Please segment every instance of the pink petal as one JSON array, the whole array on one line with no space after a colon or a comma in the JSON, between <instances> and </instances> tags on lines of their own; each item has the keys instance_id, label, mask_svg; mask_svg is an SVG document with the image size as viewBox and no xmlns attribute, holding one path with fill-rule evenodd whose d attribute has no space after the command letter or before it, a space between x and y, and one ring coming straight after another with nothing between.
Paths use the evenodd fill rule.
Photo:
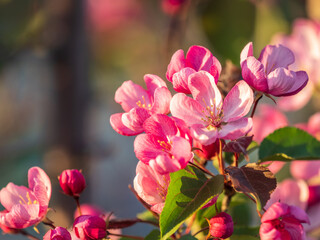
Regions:
<instances>
[{"instance_id":1,"label":"pink petal","mask_svg":"<svg viewBox=\"0 0 320 240\"><path fill-rule=\"evenodd\" d=\"M155 159L159 154L161 155L165 155L167 154L163 152L161 147L159 143L159 138L156 137L152 135L144 134L140 134L135 138L134 145L134 151L138 159L146 164L149 164L150 159Z\"/></svg>"},{"instance_id":2,"label":"pink petal","mask_svg":"<svg viewBox=\"0 0 320 240\"><path fill-rule=\"evenodd\" d=\"M228 122L235 121L243 117L250 111L254 98L253 96L253 92L246 82L242 80L237 83L231 90L227 95L223 103L223 122Z\"/></svg>"},{"instance_id":3,"label":"pink petal","mask_svg":"<svg viewBox=\"0 0 320 240\"><path fill-rule=\"evenodd\" d=\"M242 65L242 64L248 57L253 56L253 46L252 42L249 42L243 49L241 52L240 57L240 65Z\"/></svg>"},{"instance_id":4,"label":"pink petal","mask_svg":"<svg viewBox=\"0 0 320 240\"><path fill-rule=\"evenodd\" d=\"M280 67L286 68L293 63L294 63L295 59L293 52L291 50L284 46L279 44L280 45L267 45L261 52L259 59L258 59L264 66L267 74L271 73L271 72Z\"/></svg>"},{"instance_id":5,"label":"pink petal","mask_svg":"<svg viewBox=\"0 0 320 240\"><path fill-rule=\"evenodd\" d=\"M200 144L205 145L209 145L215 142L218 137L218 129L216 128L209 129L201 124L194 124L196 125L192 125L190 131L193 138L197 140Z\"/></svg>"},{"instance_id":6,"label":"pink petal","mask_svg":"<svg viewBox=\"0 0 320 240\"><path fill-rule=\"evenodd\" d=\"M152 106L150 110L153 113L168 114L170 111L170 104L172 97L171 93L170 92L167 88L168 87L159 87L161 88L157 88L154 93L154 101Z\"/></svg>"},{"instance_id":7,"label":"pink petal","mask_svg":"<svg viewBox=\"0 0 320 240\"><path fill-rule=\"evenodd\" d=\"M133 136L143 132L143 128L141 127L139 131L136 129L137 130L133 130L129 128L122 123L122 117L123 113L119 113L111 115L110 119L110 123L113 129L118 133L122 135L129 136Z\"/></svg>"},{"instance_id":8,"label":"pink petal","mask_svg":"<svg viewBox=\"0 0 320 240\"><path fill-rule=\"evenodd\" d=\"M261 240L286 240L281 238L281 233L274 227L272 223L269 222L265 222L261 224L259 232Z\"/></svg>"},{"instance_id":9,"label":"pink petal","mask_svg":"<svg viewBox=\"0 0 320 240\"><path fill-rule=\"evenodd\" d=\"M50 200L52 191L50 178L48 176L45 172L45 171L38 167L33 167L29 169L28 174L28 180L29 188L32 189L37 198L44 198L41 196L45 196L45 198L48 202Z\"/></svg>"},{"instance_id":10,"label":"pink petal","mask_svg":"<svg viewBox=\"0 0 320 240\"><path fill-rule=\"evenodd\" d=\"M291 215L295 218L301 222L299 223L308 223L310 224L309 218L305 211L300 208L296 206L289 206L290 210L290 215Z\"/></svg>"},{"instance_id":11,"label":"pink petal","mask_svg":"<svg viewBox=\"0 0 320 240\"><path fill-rule=\"evenodd\" d=\"M181 169L185 168L189 161L192 160L193 156L193 154L191 148L190 142L182 137L175 136L170 139L172 142L172 144L171 153L173 157L172 161L178 161L180 165L180 169Z\"/></svg>"},{"instance_id":12,"label":"pink petal","mask_svg":"<svg viewBox=\"0 0 320 240\"><path fill-rule=\"evenodd\" d=\"M218 138L230 140L234 140L247 134L252 128L253 122L252 123L252 118L240 118L239 120L231 122L229 122L225 125L221 125L221 129L218 134Z\"/></svg>"},{"instance_id":13,"label":"pink petal","mask_svg":"<svg viewBox=\"0 0 320 240\"><path fill-rule=\"evenodd\" d=\"M152 206L151 209L153 211L159 214L161 213L165 204L164 201L163 203L159 203Z\"/></svg>"},{"instance_id":14,"label":"pink petal","mask_svg":"<svg viewBox=\"0 0 320 240\"><path fill-rule=\"evenodd\" d=\"M174 74L172 78L173 86L173 87L175 91L184 93L189 94L191 93L188 86L188 78L191 74L196 72L195 70L189 67L185 68Z\"/></svg>"},{"instance_id":15,"label":"pink petal","mask_svg":"<svg viewBox=\"0 0 320 240\"><path fill-rule=\"evenodd\" d=\"M130 80L129 81L125 81L117 90L115 94L115 101L120 104L125 112L127 112L131 109L137 107L137 104L139 101L146 104L147 107L151 102L150 97L148 92L139 85L135 84Z\"/></svg>"},{"instance_id":16,"label":"pink petal","mask_svg":"<svg viewBox=\"0 0 320 240\"><path fill-rule=\"evenodd\" d=\"M22 201L21 197L23 197L27 202L28 200L26 199L27 193L31 196L33 196L33 194L31 190L24 186L18 186L10 182L11 183L8 183L6 187L1 189L0 194L0 201L3 206L4 206L6 210L10 211L13 206L21 203L19 202Z\"/></svg>"},{"instance_id":17,"label":"pink petal","mask_svg":"<svg viewBox=\"0 0 320 240\"><path fill-rule=\"evenodd\" d=\"M215 110L215 115L218 115L220 113L222 104L222 97L220 92L218 88L215 83L215 81L212 75L206 72L202 71L200 71L189 76L189 80L188 85L194 99L201 104L204 108L208 107L212 108L212 106Z\"/></svg>"},{"instance_id":18,"label":"pink petal","mask_svg":"<svg viewBox=\"0 0 320 240\"><path fill-rule=\"evenodd\" d=\"M147 74L144 76L144 80L146 84L147 89L150 95L153 96L156 89L162 87L167 87L167 86L164 80L158 76L156 75L151 74Z\"/></svg>"},{"instance_id":19,"label":"pink petal","mask_svg":"<svg viewBox=\"0 0 320 240\"><path fill-rule=\"evenodd\" d=\"M183 50L180 49L174 53L168 66L166 76L169 81L172 82L172 77L175 73L180 71L182 69L186 67L185 61L184 54Z\"/></svg>"},{"instance_id":20,"label":"pink petal","mask_svg":"<svg viewBox=\"0 0 320 240\"><path fill-rule=\"evenodd\" d=\"M193 99L189 97L182 93L179 93L174 95L171 101L170 105L170 109L173 116L184 120L187 125L190 126L194 124L203 123L202 117L203 119L203 113L204 109L202 105Z\"/></svg>"},{"instance_id":21,"label":"pink petal","mask_svg":"<svg viewBox=\"0 0 320 240\"><path fill-rule=\"evenodd\" d=\"M259 91L263 92L267 92L268 90L268 85L267 81L264 67L262 63L252 56L248 57L245 61L244 60L241 66L242 68L242 74L243 78L250 86Z\"/></svg>"},{"instance_id":22,"label":"pink petal","mask_svg":"<svg viewBox=\"0 0 320 240\"><path fill-rule=\"evenodd\" d=\"M268 85L269 89L268 93L269 93L275 96L288 96L293 95L297 93L303 88L305 87L308 81L308 76L305 71L300 71L296 72L288 70L284 68L277 68L275 71L271 72L268 76Z\"/></svg>"},{"instance_id":23,"label":"pink petal","mask_svg":"<svg viewBox=\"0 0 320 240\"><path fill-rule=\"evenodd\" d=\"M285 164L285 162L277 161L273 161L268 167L269 170L274 174L278 172ZM265 162L265 164L269 164L271 162Z\"/></svg>"},{"instance_id":24,"label":"pink petal","mask_svg":"<svg viewBox=\"0 0 320 240\"><path fill-rule=\"evenodd\" d=\"M291 164L290 169L292 176L298 179L308 180L316 176L320 176L320 160L311 161L307 161L304 160L300 161L292 161Z\"/></svg>"},{"instance_id":25,"label":"pink petal","mask_svg":"<svg viewBox=\"0 0 320 240\"><path fill-rule=\"evenodd\" d=\"M129 111L130 112L124 113L122 114L121 119L123 125L132 130L136 132L142 132L143 130L143 124L146 119L150 117L150 115L148 111L146 109L142 108L134 108Z\"/></svg>"},{"instance_id":26,"label":"pink petal","mask_svg":"<svg viewBox=\"0 0 320 240\"><path fill-rule=\"evenodd\" d=\"M272 204L267 210L262 217L261 220L262 223L269 221L271 221L279 218L289 213L289 207L287 204L279 202L275 202L277 203Z\"/></svg>"},{"instance_id":27,"label":"pink petal","mask_svg":"<svg viewBox=\"0 0 320 240\"><path fill-rule=\"evenodd\" d=\"M149 166L160 174L168 174L168 173L177 171L181 169L181 167L178 161L172 161L168 156L164 155L159 155L155 158L150 160L149 162Z\"/></svg>"},{"instance_id":28,"label":"pink petal","mask_svg":"<svg viewBox=\"0 0 320 240\"><path fill-rule=\"evenodd\" d=\"M144 125L144 129L147 134L149 134L165 139L169 136L173 136L177 134L177 128L174 120L172 120L169 116L161 114L157 114L153 115L145 121Z\"/></svg>"},{"instance_id":29,"label":"pink petal","mask_svg":"<svg viewBox=\"0 0 320 240\"><path fill-rule=\"evenodd\" d=\"M214 77L216 85L218 82L218 81L220 74L222 70L222 67L220 63L217 58L213 56L213 64L210 69L209 73Z\"/></svg>"},{"instance_id":30,"label":"pink petal","mask_svg":"<svg viewBox=\"0 0 320 240\"><path fill-rule=\"evenodd\" d=\"M201 46L191 46L188 51L186 57L186 66L194 69L197 71L203 70L209 72L214 62L212 53L206 48Z\"/></svg>"},{"instance_id":31,"label":"pink petal","mask_svg":"<svg viewBox=\"0 0 320 240\"><path fill-rule=\"evenodd\" d=\"M10 212L0 214L0 224L2 224L8 227L13 228L20 229L29 227L35 224L41 220L38 215L39 213L39 205L37 204L18 204L13 206Z\"/></svg>"}]
</instances>

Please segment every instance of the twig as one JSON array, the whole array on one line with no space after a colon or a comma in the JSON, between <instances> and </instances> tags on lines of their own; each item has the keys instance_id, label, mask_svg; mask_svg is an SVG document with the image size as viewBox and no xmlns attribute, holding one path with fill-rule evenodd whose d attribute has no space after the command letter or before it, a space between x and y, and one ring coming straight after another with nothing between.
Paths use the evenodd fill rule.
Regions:
<instances>
[{"instance_id":1,"label":"twig","mask_svg":"<svg viewBox=\"0 0 320 240\"><path fill-rule=\"evenodd\" d=\"M128 235L119 234L111 233L107 231L107 235L114 236L122 237L124 238L128 238L140 240L144 240L144 239L143 237Z\"/></svg>"},{"instance_id":2,"label":"twig","mask_svg":"<svg viewBox=\"0 0 320 240\"><path fill-rule=\"evenodd\" d=\"M205 173L213 177L216 176L212 173L207 169L200 165L195 164L191 162L188 163L193 166L194 166Z\"/></svg>"}]
</instances>

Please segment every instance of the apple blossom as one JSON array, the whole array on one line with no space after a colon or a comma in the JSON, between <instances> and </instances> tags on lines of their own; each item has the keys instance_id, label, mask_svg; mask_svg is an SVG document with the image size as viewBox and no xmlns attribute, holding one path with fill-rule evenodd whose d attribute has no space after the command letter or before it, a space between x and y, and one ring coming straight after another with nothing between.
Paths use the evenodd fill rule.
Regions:
<instances>
[{"instance_id":1,"label":"apple blossom","mask_svg":"<svg viewBox=\"0 0 320 240\"><path fill-rule=\"evenodd\" d=\"M37 167L31 167L28 172L28 180L29 188L22 186L18 186L10 182L6 187L1 189L0 194L0 200L1 204L5 207L4 211L0 212L0 225L3 225L9 228L13 228L20 229L29 227L41 221L46 215L51 194L51 183L49 178L45 172L41 168Z\"/></svg>"},{"instance_id":2,"label":"apple blossom","mask_svg":"<svg viewBox=\"0 0 320 240\"><path fill-rule=\"evenodd\" d=\"M59 177L59 182L62 189L65 194L68 195L78 197L83 190L85 189L86 185L85 179L81 172L79 170L75 169L67 169L69 170L64 170Z\"/></svg>"},{"instance_id":3,"label":"apple blossom","mask_svg":"<svg viewBox=\"0 0 320 240\"><path fill-rule=\"evenodd\" d=\"M138 195L147 203L151 206L151 210L159 214L161 213L164 206L165 201L168 187L170 182L170 178L169 174L160 174L149 166L142 162L138 162L136 170L136 176L134 179L134 188Z\"/></svg>"},{"instance_id":4,"label":"apple blossom","mask_svg":"<svg viewBox=\"0 0 320 240\"><path fill-rule=\"evenodd\" d=\"M268 45L262 50L258 60L253 55L253 49L252 42L249 42L242 51L240 59L243 79L252 87L256 90L267 94L279 97L282 96L290 96L295 94L302 90L306 85L308 81L308 76L305 71L293 71L288 69L288 66L294 63L295 58L291 50L281 45Z\"/></svg>"},{"instance_id":5,"label":"apple blossom","mask_svg":"<svg viewBox=\"0 0 320 240\"><path fill-rule=\"evenodd\" d=\"M305 232L302 223L310 223L307 214L300 208L295 206L291 206L284 203L276 202L265 212L261 219L260 232L259 230L261 240L268 240L272 239L276 240L289 239L305 239Z\"/></svg>"},{"instance_id":6,"label":"apple blossom","mask_svg":"<svg viewBox=\"0 0 320 240\"><path fill-rule=\"evenodd\" d=\"M70 240L72 239L70 234L68 230L62 227L56 227L55 229L51 229L44 235L43 240Z\"/></svg>"},{"instance_id":7,"label":"apple blossom","mask_svg":"<svg viewBox=\"0 0 320 240\"><path fill-rule=\"evenodd\" d=\"M191 151L191 145L189 139L180 136L180 132L174 119L162 114L155 114L145 121L144 126L145 134L141 134L137 136L134 142L134 150L137 158L161 174L165 174L183 169L193 157L193 153Z\"/></svg>"},{"instance_id":8,"label":"apple blossom","mask_svg":"<svg viewBox=\"0 0 320 240\"><path fill-rule=\"evenodd\" d=\"M243 136L251 130L252 126L252 119L244 117L249 111L253 102L253 93L251 89L244 81L240 81L233 87L224 100L222 98L221 94L216 85L213 76L207 72L201 71L189 75L188 86L191 91L193 98L187 96L183 93L179 93L174 95L170 104L170 109L173 116L184 120L190 128L191 136L202 144L207 145L214 143L218 139L224 139L233 140Z\"/></svg>"},{"instance_id":9,"label":"apple blossom","mask_svg":"<svg viewBox=\"0 0 320 240\"><path fill-rule=\"evenodd\" d=\"M191 93L188 84L188 79L190 75L196 72L200 71L204 71L209 72L213 77L216 84L221 72L221 65L219 61L215 58L209 50L204 47L200 46L191 46L188 51L185 58L183 50L179 50L174 53L168 66L166 76L169 81L173 83L173 88L178 92L189 94Z\"/></svg>"},{"instance_id":10,"label":"apple blossom","mask_svg":"<svg viewBox=\"0 0 320 240\"><path fill-rule=\"evenodd\" d=\"M74 223L73 224L73 229L76 236L82 240L96 240L104 238L106 235L106 224L104 220L98 216L82 215L75 219Z\"/></svg>"},{"instance_id":11,"label":"apple blossom","mask_svg":"<svg viewBox=\"0 0 320 240\"><path fill-rule=\"evenodd\" d=\"M171 98L171 92L167 89L166 84L161 78L155 75L148 74L143 77L147 86L147 90L129 80L123 83L121 87L118 88L115 94L115 101L121 105L125 113L117 113L110 116L110 123L114 130L120 134L128 136L136 135L143 132L143 124L145 120L153 114L159 113L160 114L169 114L169 106Z\"/></svg>"}]
</instances>

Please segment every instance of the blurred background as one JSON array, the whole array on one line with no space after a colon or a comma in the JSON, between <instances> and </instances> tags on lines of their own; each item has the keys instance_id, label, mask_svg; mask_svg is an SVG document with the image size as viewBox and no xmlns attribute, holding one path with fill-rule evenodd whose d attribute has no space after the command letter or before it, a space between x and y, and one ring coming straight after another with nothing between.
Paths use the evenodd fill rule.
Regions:
<instances>
[{"instance_id":1,"label":"blurred background","mask_svg":"<svg viewBox=\"0 0 320 240\"><path fill-rule=\"evenodd\" d=\"M281 32L289 34L295 18L319 18L317 0L193 0L185 1L182 8L177 11L171 11L165 8L159 0L0 0L0 184L1 188L11 181L18 185L27 185L27 169L36 165L42 167L50 176L53 186L53 192L50 206L54 210L49 217L58 225L66 227L71 225L75 205L72 199L62 194L56 177L65 169L72 168L82 169L87 181L87 187L80 199L81 203L93 203L121 218L132 218L143 209L128 188L128 184L132 184L137 162L133 150L133 137L121 136L112 129L109 123L110 114L122 112L121 106L114 102L114 92L127 79L144 86L143 79L144 74L156 74L164 79L167 66L173 53L180 48L186 50L192 45L202 45L210 49L223 65L228 58L239 67L239 58L241 50L249 41L253 41L256 55L270 42L274 34ZM127 234L145 234L150 229L138 225L123 231ZM294 122L306 121L309 116L297 114ZM17 236L4 235L0 239L21 239Z\"/></svg>"}]
</instances>

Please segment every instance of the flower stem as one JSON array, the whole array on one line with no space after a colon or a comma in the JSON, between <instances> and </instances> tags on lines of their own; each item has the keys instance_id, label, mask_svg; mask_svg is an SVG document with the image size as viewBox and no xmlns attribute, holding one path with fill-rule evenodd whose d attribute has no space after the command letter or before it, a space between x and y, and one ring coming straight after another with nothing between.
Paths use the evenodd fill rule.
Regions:
<instances>
[{"instance_id":1,"label":"flower stem","mask_svg":"<svg viewBox=\"0 0 320 240\"><path fill-rule=\"evenodd\" d=\"M220 174L224 176L225 181L226 183L226 177L224 171L225 167L224 162L222 156L222 141L221 139L217 140L219 141L219 151L218 155L219 169Z\"/></svg>"},{"instance_id":2,"label":"flower stem","mask_svg":"<svg viewBox=\"0 0 320 240\"><path fill-rule=\"evenodd\" d=\"M207 174L213 177L215 176L215 175L205 168L203 166L195 164L191 162L189 162L189 164L197 168Z\"/></svg>"},{"instance_id":3,"label":"flower stem","mask_svg":"<svg viewBox=\"0 0 320 240\"><path fill-rule=\"evenodd\" d=\"M76 202L78 211L79 212L79 216L83 215L82 214L79 200L79 199L80 198L75 196L74 198Z\"/></svg>"},{"instance_id":4,"label":"flower stem","mask_svg":"<svg viewBox=\"0 0 320 240\"><path fill-rule=\"evenodd\" d=\"M263 96L261 93L258 93L255 98L254 101L254 105L253 109L251 113L251 117L250 115L251 119L254 115L256 110L256 108L258 104L258 103Z\"/></svg>"},{"instance_id":5,"label":"flower stem","mask_svg":"<svg viewBox=\"0 0 320 240\"><path fill-rule=\"evenodd\" d=\"M205 227L201 229L192 236L194 237L198 234L204 231L209 229L209 225L208 227Z\"/></svg>"}]
</instances>

